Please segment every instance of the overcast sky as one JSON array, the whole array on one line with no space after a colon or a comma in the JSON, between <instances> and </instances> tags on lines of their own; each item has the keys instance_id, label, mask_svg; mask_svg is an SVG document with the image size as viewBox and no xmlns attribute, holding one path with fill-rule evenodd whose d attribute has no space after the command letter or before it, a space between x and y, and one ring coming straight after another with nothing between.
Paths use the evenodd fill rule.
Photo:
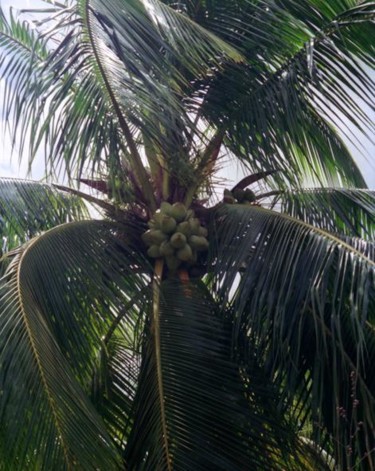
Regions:
<instances>
[{"instance_id":1,"label":"overcast sky","mask_svg":"<svg viewBox=\"0 0 375 471\"><path fill-rule=\"evenodd\" d=\"M26 158L19 159L19 154L16 149L11 154L11 147L9 137L3 135L2 130L4 128L0 119L0 176L9 176L22 178L26 177L28 167ZM362 171L369 186L375 189L375 143L372 143L361 136L359 138L364 148L364 156L351 144L347 142L348 146L355 157ZM36 0L0 0L1 7L6 11L11 6L18 8L37 8L43 5L43 2ZM36 159L32 169L31 177L34 179L41 179L44 175L44 158L41 153ZM371 115L375 121L375 111L371 109ZM0 80L0 93L2 93L2 85Z\"/></svg>"}]
</instances>

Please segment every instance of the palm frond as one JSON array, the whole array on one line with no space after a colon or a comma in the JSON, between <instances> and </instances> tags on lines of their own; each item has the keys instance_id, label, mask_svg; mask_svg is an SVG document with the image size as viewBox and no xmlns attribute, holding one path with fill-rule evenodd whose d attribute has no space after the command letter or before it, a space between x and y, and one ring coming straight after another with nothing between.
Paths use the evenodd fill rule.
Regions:
<instances>
[{"instance_id":1,"label":"palm frond","mask_svg":"<svg viewBox=\"0 0 375 471\"><path fill-rule=\"evenodd\" d=\"M242 56L223 41L193 23L190 19L157 1L145 7L141 1L126 3L119 0L113 0L109 3L85 1L78 2L78 9L68 8L53 25L53 32L43 32L39 37L33 34L32 41L25 41L19 53L19 37L23 28L18 22L7 23L4 16L1 35L3 39L6 57L13 71L5 69L2 75L10 80L16 75L22 86L22 94L19 100L14 90L9 92L9 108L23 119L22 127L25 132L31 125L32 154L45 141L48 148L49 159L57 170L63 165L80 176L85 167L96 170L106 163L114 174L122 171L121 158L132 160L139 152L137 148L140 129L159 147L164 148L166 158L176 151L176 140L184 136L191 145L195 126L181 99L192 77L219 67L225 58L239 60ZM43 46L43 55L35 57L34 50ZM55 50L46 49L46 44L57 43ZM180 141L177 147L182 150Z\"/></svg>"},{"instance_id":2,"label":"palm frond","mask_svg":"<svg viewBox=\"0 0 375 471\"><path fill-rule=\"evenodd\" d=\"M283 174L288 181L299 180L308 170L312 181L331 185L345 182L349 186L363 186L363 181L340 136L345 135L360 145L354 134L363 133L371 140L374 130L372 119L363 109L362 102L373 107L374 81L368 72L369 68L374 68L373 42L367 38L374 37L373 19L375 15L372 2L363 2L358 6L351 2L331 2L328 10L324 3L311 1L300 4L292 0L279 2L264 1L258 2L241 1L225 5L225 2L200 2L200 19L208 29L212 28L218 36L225 37L230 44L235 44L246 58L246 65L231 65L223 72L206 84L208 90L203 107L210 120L227 123L229 143L235 154L248 162L253 172L279 168L281 174L276 177L281 183Z\"/></svg>"},{"instance_id":3,"label":"palm frond","mask_svg":"<svg viewBox=\"0 0 375 471\"><path fill-rule=\"evenodd\" d=\"M10 245L28 241L2 258L0 288L0 467L17 471L25 469L137 469L258 470L375 469L375 285L374 192L344 188L366 185L342 138L354 140L357 132L369 137L375 127L362 105L373 106L374 81L368 70L374 68L374 31L375 7L373 1L221 0L73 0L60 3L47 0L48 7L31 26L0 10L0 77L6 81L1 104L15 140L20 136L22 150L31 138L30 158L44 145L48 170L54 176L63 170L94 187L99 185L112 201L85 196L105 211L106 221L83 221L82 192L33 183L0 179L0 229ZM274 197L270 203L279 213L253 205L220 205L206 210L197 199L192 204L206 226L210 217L207 275L200 280L188 281L188 270L180 269L175 280L158 257L153 268L146 258L141 238L147 219L163 201L194 201L224 151L230 151L254 172L234 187L238 190L266 175ZM304 182L324 189L299 190Z\"/></svg>"},{"instance_id":4,"label":"palm frond","mask_svg":"<svg viewBox=\"0 0 375 471\"><path fill-rule=\"evenodd\" d=\"M164 410L161 412L155 350L155 330L150 322L144 345L143 358L138 388L134 406L134 425L125 450L125 460L129 468L152 469L207 469L234 470L248 468L266 470L284 469L287 461L292 469L300 469L298 458L298 443L292 429L277 410L277 391L266 385L261 370L254 365L246 370L241 368L231 357L229 331L218 314L216 305L205 288L173 281L164 281L161 286L160 311L160 362L164 396L162 400ZM163 434L161 414L165 414L165 426Z\"/></svg>"},{"instance_id":5,"label":"palm frond","mask_svg":"<svg viewBox=\"0 0 375 471\"><path fill-rule=\"evenodd\" d=\"M96 409L103 419L111 435L114 439L118 448L122 453L126 443L125 440L129 435L133 422L133 408L141 365L141 356L139 347L134 341L129 343L129 331L125 336L120 330L120 333L116 332L105 342L97 356L97 361L96 366L92 374L92 386L90 398Z\"/></svg>"},{"instance_id":6,"label":"palm frond","mask_svg":"<svg viewBox=\"0 0 375 471\"><path fill-rule=\"evenodd\" d=\"M369 249L367 255L330 234L287 216L256 207L235 205L221 208L216 214L218 245L213 250L213 266L219 297L234 309L232 340L245 359L251 356L255 342L272 379L284 389L286 401L295 401L301 426L311 421L314 441L324 444L326 439L340 469L358 464L358 470L373 466L375 385L371 371L375 358L374 318L375 308L374 251Z\"/></svg>"},{"instance_id":7,"label":"palm frond","mask_svg":"<svg viewBox=\"0 0 375 471\"><path fill-rule=\"evenodd\" d=\"M368 190L349 189L339 188L315 188L299 191L277 192L270 204L270 208L276 208L282 212L294 217L302 220L312 225L333 233L354 237L358 237L368 240L374 240L375 236L375 192Z\"/></svg>"},{"instance_id":8,"label":"palm frond","mask_svg":"<svg viewBox=\"0 0 375 471\"><path fill-rule=\"evenodd\" d=\"M191 21L187 17L155 0L144 4L140 2L125 3L120 0L112 0L104 5L101 1L81 2L81 14L84 20L84 28L89 39L91 53L95 58L97 75L101 81L111 103L111 107L116 114L130 153L128 157L137 173L142 174L142 167L136 158L137 152L130 125L134 126L136 139L153 151L146 153L151 168L158 164L156 148L159 154L159 163L168 173L179 176L180 180L184 179L187 186L194 181L194 175L188 164L188 149L192 147L200 133L192 117L192 109L186 106L184 98L191 88L191 82L198 76L208 73L212 74L213 68L220 68L224 59L240 59L241 55L224 42ZM143 186L148 181L145 174L142 178ZM119 16L117 12L121 10L125 13Z\"/></svg>"},{"instance_id":9,"label":"palm frond","mask_svg":"<svg viewBox=\"0 0 375 471\"><path fill-rule=\"evenodd\" d=\"M14 118L12 132L13 136L20 144L20 152L28 143L30 151L30 162L43 142L47 158L48 171L53 174L66 170L70 174L80 175L88 166L91 171L100 171L104 161L108 161L112 176L119 173L119 144L121 140L116 119L109 112L100 87L90 74L82 75L87 68L84 63L84 46L76 42L79 37L75 8L65 8L60 11L57 19L52 15L53 28L45 31L46 18L42 15L42 27L40 32L25 21L15 20L12 16L10 24L1 9L0 38L0 51L3 65L1 75L5 79L6 87L3 104L7 117ZM71 57L62 56L60 48L64 46L70 50ZM77 75L80 72L79 85L75 83L74 70ZM66 32L66 38L62 39L60 31ZM74 69L69 73L69 66ZM73 39L73 31L77 35Z\"/></svg>"},{"instance_id":10,"label":"palm frond","mask_svg":"<svg viewBox=\"0 0 375 471\"><path fill-rule=\"evenodd\" d=\"M197 125L202 123L200 116L227 132L226 144L255 171L281 170L274 177L280 184L291 179L300 183L306 170L312 181L331 185L341 183L363 187L364 183L352 158L337 133L336 127L350 136L353 128L369 135L373 131L372 122L358 103L357 98L370 106L374 84L365 67L373 67L372 42L367 40L373 33L372 19L374 15L371 1L357 6L336 1L328 11L311 1L300 6L291 0L276 3L239 1L229 5L224 2L161 2L154 0L145 4L139 1L125 4L120 0L108 3L79 1L79 15L73 7L67 9L52 33L23 42L19 53L22 28L15 22L3 25L2 35L12 73L7 68L5 75L19 80L22 91L20 101L14 91L7 94L9 105L23 121L24 131L32 121L32 153L46 138L55 169L65 165L80 176L86 167L96 171L107 165L113 175L123 172L124 161L131 160L146 188L148 179L142 168L138 145L147 143L155 151L148 155L151 165L159 163L188 184L194 179L194 174L184 160L197 141L207 141ZM57 42L56 51L46 50L46 39ZM327 119L328 112L335 129ZM30 71L31 61L35 67Z\"/></svg>"},{"instance_id":11,"label":"palm frond","mask_svg":"<svg viewBox=\"0 0 375 471\"><path fill-rule=\"evenodd\" d=\"M34 239L24 247L10 254L10 262L1 282L0 315L0 380L2 393L0 401L0 422L5 441L2 461L13 463L13 469L36 469L42 460L41 469L64 469L75 466L91 469L97 468L118 469L120 457L115 445L121 430L114 430L107 409L95 408L98 402L93 391L93 378L97 369L98 359L105 346L103 342L115 324L117 335L121 334L128 347L132 348L143 297L134 297L149 284L148 265L131 247L135 237L131 228L119 238L119 226L112 223L89 221L81 221L59 226ZM132 377L123 376L123 384L132 383ZM92 402L87 398L92 393Z\"/></svg>"},{"instance_id":12,"label":"palm frond","mask_svg":"<svg viewBox=\"0 0 375 471\"><path fill-rule=\"evenodd\" d=\"M0 178L0 237L3 238L3 252L7 251L31 238L36 235L53 227L67 222L84 219L88 217L88 212L82 200L74 196L69 196L55 189L49 185L31 181L6 178Z\"/></svg>"},{"instance_id":13,"label":"palm frond","mask_svg":"<svg viewBox=\"0 0 375 471\"><path fill-rule=\"evenodd\" d=\"M0 7L0 72L3 79L4 77L4 94L2 94L2 114L6 121L10 118L14 119L15 124L13 131L21 118L19 106L24 102L25 110L32 116L33 112L31 103L25 103L25 99L31 91L29 86L30 82L29 79L41 70L43 61L46 59L48 53L46 41L38 39L36 31L27 23L22 24L15 19L12 8L9 12L9 21L7 18L1 6ZM20 126L24 127L25 123L23 121Z\"/></svg>"}]
</instances>

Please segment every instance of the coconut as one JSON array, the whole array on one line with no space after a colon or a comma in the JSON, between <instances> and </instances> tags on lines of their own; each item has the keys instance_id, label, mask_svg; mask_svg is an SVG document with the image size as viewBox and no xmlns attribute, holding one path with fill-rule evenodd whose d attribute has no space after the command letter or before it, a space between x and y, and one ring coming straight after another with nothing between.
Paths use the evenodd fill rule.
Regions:
<instances>
[{"instance_id":1,"label":"coconut","mask_svg":"<svg viewBox=\"0 0 375 471\"><path fill-rule=\"evenodd\" d=\"M198 235L200 227L200 223L199 219L195 218L191 218L189 221L190 228L191 232L191 234Z\"/></svg>"},{"instance_id":2,"label":"coconut","mask_svg":"<svg viewBox=\"0 0 375 471\"><path fill-rule=\"evenodd\" d=\"M169 215L173 216L176 220L178 222L182 222L185 218L187 214L187 210L184 204L179 202L177 202L172 205L172 208Z\"/></svg>"},{"instance_id":3,"label":"coconut","mask_svg":"<svg viewBox=\"0 0 375 471\"><path fill-rule=\"evenodd\" d=\"M189 221L185 221L180 223L179 223L176 228L176 232L179 232L183 234L187 237L189 237L191 234L191 229Z\"/></svg>"},{"instance_id":4,"label":"coconut","mask_svg":"<svg viewBox=\"0 0 375 471\"><path fill-rule=\"evenodd\" d=\"M179 249L185 246L187 239L185 235L179 232L177 232L173 234L170 239L170 243L174 248Z\"/></svg>"},{"instance_id":5,"label":"coconut","mask_svg":"<svg viewBox=\"0 0 375 471\"><path fill-rule=\"evenodd\" d=\"M145 244L150 246L153 245L160 245L163 241L167 240L167 235L162 232L161 230L157 229L151 229L142 234L142 239Z\"/></svg>"},{"instance_id":6,"label":"coconut","mask_svg":"<svg viewBox=\"0 0 375 471\"><path fill-rule=\"evenodd\" d=\"M164 232L165 234L169 234L174 232L177 224L175 219L174 218L170 216L164 215L161 220L160 227L163 233Z\"/></svg>"},{"instance_id":7,"label":"coconut","mask_svg":"<svg viewBox=\"0 0 375 471\"><path fill-rule=\"evenodd\" d=\"M166 215L159 210L157 210L153 216L152 220L154 221L155 228L160 229L161 227L161 223L163 219L165 216Z\"/></svg>"},{"instance_id":8,"label":"coconut","mask_svg":"<svg viewBox=\"0 0 375 471\"><path fill-rule=\"evenodd\" d=\"M149 223L147 223L150 229L158 229L157 225L154 218L152 218L147 222Z\"/></svg>"},{"instance_id":9,"label":"coconut","mask_svg":"<svg viewBox=\"0 0 375 471\"><path fill-rule=\"evenodd\" d=\"M245 191L243 189L237 188L233 191L233 195L239 203L242 203L244 201L245 197Z\"/></svg>"},{"instance_id":10,"label":"coconut","mask_svg":"<svg viewBox=\"0 0 375 471\"><path fill-rule=\"evenodd\" d=\"M186 221L191 218L195 217L195 215L194 210L190 209L188 209L186 213L185 220Z\"/></svg>"},{"instance_id":11,"label":"coconut","mask_svg":"<svg viewBox=\"0 0 375 471\"><path fill-rule=\"evenodd\" d=\"M161 243L160 248L160 254L163 256L168 256L173 255L175 250L171 243L167 241L165 241Z\"/></svg>"},{"instance_id":12,"label":"coconut","mask_svg":"<svg viewBox=\"0 0 375 471\"><path fill-rule=\"evenodd\" d=\"M189 237L189 243L193 249L195 249L198 251L204 251L208 249L209 245L208 241L206 238L202 236L193 235Z\"/></svg>"},{"instance_id":13,"label":"coconut","mask_svg":"<svg viewBox=\"0 0 375 471\"><path fill-rule=\"evenodd\" d=\"M251 190L250 189L246 189L245 192L245 201L252 202L254 202L256 199L255 193Z\"/></svg>"},{"instance_id":14,"label":"coconut","mask_svg":"<svg viewBox=\"0 0 375 471\"><path fill-rule=\"evenodd\" d=\"M179 260L186 262L190 261L193 257L193 252L191 247L189 244L185 244L185 246L177 251L176 255Z\"/></svg>"},{"instance_id":15,"label":"coconut","mask_svg":"<svg viewBox=\"0 0 375 471\"><path fill-rule=\"evenodd\" d=\"M157 258L161 257L160 248L158 245L151 245L147 251L148 256L153 258Z\"/></svg>"},{"instance_id":16,"label":"coconut","mask_svg":"<svg viewBox=\"0 0 375 471\"><path fill-rule=\"evenodd\" d=\"M224 195L223 199L224 203L231 204L235 203L235 197L234 199L233 195L230 190L226 189L224 191Z\"/></svg>"},{"instance_id":17,"label":"coconut","mask_svg":"<svg viewBox=\"0 0 375 471\"><path fill-rule=\"evenodd\" d=\"M151 230L148 230L144 233L143 233L141 237L143 242L147 245L149 246L153 244L153 239L152 235L153 229L149 229Z\"/></svg>"},{"instance_id":18,"label":"coconut","mask_svg":"<svg viewBox=\"0 0 375 471\"><path fill-rule=\"evenodd\" d=\"M172 205L170 203L166 202L162 202L159 211L164 214L170 216L171 214L172 209Z\"/></svg>"},{"instance_id":19,"label":"coconut","mask_svg":"<svg viewBox=\"0 0 375 471\"><path fill-rule=\"evenodd\" d=\"M198 235L203 237L207 237L208 236L208 232L207 228L206 228L202 226L199 227Z\"/></svg>"}]
</instances>

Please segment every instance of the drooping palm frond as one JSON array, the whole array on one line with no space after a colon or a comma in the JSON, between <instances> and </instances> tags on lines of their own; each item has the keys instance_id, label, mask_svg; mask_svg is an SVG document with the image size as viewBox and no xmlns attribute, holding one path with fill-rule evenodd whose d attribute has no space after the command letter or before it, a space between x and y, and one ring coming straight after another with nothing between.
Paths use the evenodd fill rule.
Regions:
<instances>
[{"instance_id":1,"label":"drooping palm frond","mask_svg":"<svg viewBox=\"0 0 375 471\"><path fill-rule=\"evenodd\" d=\"M82 46L77 45L69 33L63 42L67 46L74 42L70 49L73 57L67 63L59 61L58 51L51 50L51 44L57 49L60 44L42 29L41 33L24 23L13 18L9 22L1 9L0 55L6 66L0 70L7 88L3 104L7 116L14 119L13 136L20 130L20 151L28 142L30 150L30 161L45 137L45 153L51 157L50 172L59 172L64 165L68 173L80 174L91 159L90 167L94 170L100 169L103 157L112 163L113 173L119 170L118 151L120 138L117 129L117 124L106 108L100 88L96 81L82 78L79 88L72 88L74 80L67 72L71 62L80 70L83 66L82 57L79 61L77 54L81 53ZM57 22L53 14L53 25L66 31L66 25L74 24L74 9L68 8L65 15L59 16ZM50 107L50 113L44 111L47 102ZM53 85L59 83L60 90L55 90ZM59 6L59 14L65 10ZM53 63L49 69L47 60Z\"/></svg>"},{"instance_id":2,"label":"drooping palm frond","mask_svg":"<svg viewBox=\"0 0 375 471\"><path fill-rule=\"evenodd\" d=\"M363 180L336 130L355 140L354 133L362 132L371 139L374 131L372 119L362 109L361 102L373 107L374 81L367 71L374 66L373 41L369 40L375 35L373 21L374 15L373 2L362 2L358 6L353 2L330 2L330 7L326 8L325 2L264 1L252 2L244 0L236 2L183 2L196 6L190 10L204 26L238 47L246 59L245 65L230 66L208 82L203 109L210 119L227 125L230 146L236 154L246 161L254 172L274 168L282 170L275 178L281 183L284 176L287 181L299 180L308 171L310 180L330 185L344 182L350 186L363 186Z\"/></svg>"},{"instance_id":3,"label":"drooping palm frond","mask_svg":"<svg viewBox=\"0 0 375 471\"><path fill-rule=\"evenodd\" d=\"M93 388L93 377L97 368L97 357L105 346L106 338L114 325L131 347L131 344L143 300L138 294L149 284L148 265L131 247L132 229L128 227L127 236L118 237L118 225L104 222L84 221L59 226L34 239L24 247L9 255L11 259L6 272L1 280L0 317L0 381L2 393L0 403L0 423L4 440L1 461L12 464L12 469L65 469L75 466L91 469L101 468L116 469L120 466L120 456L116 449L117 429L114 433L108 423L108 414L94 408L95 394L91 403L88 398ZM122 384L128 383L134 388L132 376L123 377ZM135 270L140 270L139 276L134 275Z\"/></svg>"},{"instance_id":4,"label":"drooping palm frond","mask_svg":"<svg viewBox=\"0 0 375 471\"><path fill-rule=\"evenodd\" d=\"M4 252L11 249L38 234L60 224L71 221L84 219L88 217L88 212L82 201L78 198L74 196L69 196L55 189L49 185L37 182L5 178L0 179L0 235L3 239L2 243Z\"/></svg>"},{"instance_id":5,"label":"drooping palm frond","mask_svg":"<svg viewBox=\"0 0 375 471\"><path fill-rule=\"evenodd\" d=\"M220 65L225 56L237 61L242 56L232 48L182 15L158 2L146 9L141 1L129 2L114 1L110 3L80 1L76 9L68 8L58 24L54 23L53 33L41 35L41 40L58 41L55 50L49 50L46 58L34 58L32 47L26 44L28 56L18 68L19 54L8 58L14 69L19 70L24 88L21 101L12 93L9 100L11 106L20 114L22 109L24 123L31 124L32 153L45 138L49 146L49 156L57 168L65 161L68 168L80 174L86 166L95 171L105 162L115 174L121 170L121 155L131 162L134 172L141 177L141 182L147 190L147 178L141 163L138 148L139 132L145 133L158 147L164 149L164 157L174 162L171 153L176 153L176 144L182 157L184 142L177 143L176 139L185 139L189 144L197 130L182 101L183 87L190 87L186 74L193 77ZM18 46L17 28L4 22L3 30L5 54ZM40 67L31 73L29 65L35 61L40 62ZM7 68L3 76L11 78ZM29 70L29 75L25 77L23 70ZM31 100L34 107L28 108Z\"/></svg>"},{"instance_id":6,"label":"drooping palm frond","mask_svg":"<svg viewBox=\"0 0 375 471\"><path fill-rule=\"evenodd\" d=\"M248 163L253 171L280 169L273 177L280 184L290 180L300 184L307 172L310 180L330 185L343 183L363 187L364 183L355 164L330 120L343 132L349 132L345 124L368 135L373 131L371 120L357 103L357 98L370 105L374 84L365 67L373 67L371 43L373 10L371 1L357 6L336 1L328 12L322 4L311 1L300 7L294 1L276 2L251 2L246 0L235 2L128 2L114 0L110 3L79 1L77 11L74 6L61 11L55 28L40 38L41 46L36 45L37 39L23 41L15 24L3 26L3 46L12 71L6 68L5 77L16 75L23 87L20 101L10 87L7 101L19 116L24 115L23 128L32 127L33 153L45 138L54 169L66 164L71 171L80 174L86 169L97 170L108 165L111 177L124 171L125 162L129 161L151 203L153 199L138 145L145 146L150 166L160 166L164 174L171 174L185 185L194 184L194 170L201 157L201 144L208 146L210 141L202 130L211 125L226 135L225 142L235 155ZM46 50L47 38L57 48ZM37 66L30 73L30 60ZM33 51L43 50L39 57Z\"/></svg>"},{"instance_id":7,"label":"drooping palm frond","mask_svg":"<svg viewBox=\"0 0 375 471\"><path fill-rule=\"evenodd\" d=\"M158 469L237 470L249 467L260 470L293 469L301 469L298 453L299 445L291 427L277 410L277 392L266 382L261 370L252 364L246 371L233 360L230 349L230 332L217 311L217 306L204 287L167 280L161 285L159 321L157 328L151 318L144 344L142 368L134 409L134 426L128 439L124 457L129 469ZM154 349L160 347L160 371L157 364L158 358Z\"/></svg>"},{"instance_id":8,"label":"drooping palm frond","mask_svg":"<svg viewBox=\"0 0 375 471\"><path fill-rule=\"evenodd\" d=\"M270 208L277 208L280 212L285 213L302 220L314 226L330 232L353 237L358 237L368 240L374 240L375 236L375 193L370 190L347 189L341 188L316 188L306 190L283 192L278 192L274 195L270 204Z\"/></svg>"},{"instance_id":9,"label":"drooping palm frond","mask_svg":"<svg viewBox=\"0 0 375 471\"><path fill-rule=\"evenodd\" d=\"M234 350L245 360L251 357L255 345L272 380L284 390L284 400L295 404L297 417L302 428L308 421L313 429L312 439L326 446L334 456L339 469L354 465L363 470L373 468L375 385L371 371L375 355L374 320L375 307L374 250L368 250L367 255L333 236L288 216L251 206L235 205L219 209L216 215L217 247L213 247L213 266L219 298L233 307L232 341Z\"/></svg>"}]
</instances>

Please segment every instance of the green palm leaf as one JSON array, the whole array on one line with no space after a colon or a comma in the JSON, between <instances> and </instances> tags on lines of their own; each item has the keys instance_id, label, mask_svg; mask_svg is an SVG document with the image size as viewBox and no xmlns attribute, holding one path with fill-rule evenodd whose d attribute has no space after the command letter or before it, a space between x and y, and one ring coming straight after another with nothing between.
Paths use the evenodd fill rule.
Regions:
<instances>
[{"instance_id":1,"label":"green palm leaf","mask_svg":"<svg viewBox=\"0 0 375 471\"><path fill-rule=\"evenodd\" d=\"M126 336L122 332L118 334L113 334L105 343L97 356L96 366L92 374L92 385L90 397L95 407L102 417L106 424L111 435L115 440L118 447L122 452L133 423L133 409L137 388L141 364L140 346L134 342L129 342L129 333L130 329L128 324L128 331Z\"/></svg>"},{"instance_id":2,"label":"green palm leaf","mask_svg":"<svg viewBox=\"0 0 375 471\"><path fill-rule=\"evenodd\" d=\"M160 372L163 388L163 411L160 406L160 390L158 385L156 357L154 353L157 331L151 320L144 347L142 367L134 409L134 426L125 450L125 459L130 469L231 469L235 470L246 468L250 462L253 469L272 470L284 468L286 460L293 454L297 464L289 469L299 469L298 443L293 431L277 410L277 391L267 384L257 364L245 370L231 358L229 331L218 314L217 307L205 288L170 281L162 283L160 306ZM166 427L161 427L163 413Z\"/></svg>"},{"instance_id":3,"label":"green palm leaf","mask_svg":"<svg viewBox=\"0 0 375 471\"><path fill-rule=\"evenodd\" d=\"M109 4L78 1L78 12L68 8L58 25L54 24L53 34L43 34L39 41L55 41L59 39L59 29L70 29L55 51L49 52L47 56L34 57L35 44L22 44L21 51L8 59L15 71L20 73L23 90L21 101L13 89L9 106L18 114L22 114L24 131L31 124L32 153L34 154L44 138L50 147L50 157L53 162L53 168L58 169L64 162L69 170L80 175L87 165L94 170L100 170L105 160L113 173L121 172L121 158L130 159L143 184L147 189L147 178L141 164L137 143L139 129L159 147L163 143L165 156L175 153L176 140L181 129L189 143L195 126L182 103L183 87L189 87L189 80L184 75L193 76L219 66L225 56L239 60L242 56L232 48L182 15L156 1L148 11L140 1L132 2L115 1ZM4 18L2 35L7 53L19 45L18 24L7 24ZM6 68L3 73L10 80L13 76ZM30 63L39 63L39 68L30 69ZM119 16L113 12L122 10L123 14ZM84 139L78 139L84 129ZM46 101L49 109L44 115Z\"/></svg>"},{"instance_id":4,"label":"green palm leaf","mask_svg":"<svg viewBox=\"0 0 375 471\"><path fill-rule=\"evenodd\" d=\"M130 160L140 186L144 186L149 202L153 199L140 160L137 143L146 144L153 152L147 154L151 166L160 164L188 184L194 183L195 176L187 161L192 145L196 155L199 140L207 145L206 138L196 126L200 116L227 132L227 144L238 157L247 161L253 171L276 169L282 170L275 177L280 183L289 179L301 183L301 169L308 171L312 180L332 185L340 180L363 187L364 182L346 148L326 118L329 107L335 112L334 124L344 132L347 118L352 128L371 133L372 123L352 96L369 103L373 82L360 62L372 66L371 42L366 39L373 34L371 20L374 14L371 1L358 5L335 3L329 12L311 2L301 7L290 1L278 5L273 2L237 2L229 7L225 2L180 2L176 10L157 1L146 4L114 0L110 5L79 1L79 16L74 9L67 9L53 32L45 35L50 40L61 40L56 50L49 54L46 50L44 37L20 42L21 25L4 23L2 37L8 53L17 47L17 53L6 59L13 64L11 73L6 68L5 75L10 79L16 74L22 85L22 96L19 101L15 92L9 92L9 108L23 114L24 131L32 124L33 153L46 137L54 169L64 165L79 175L88 167L99 171L106 162L112 175L124 171L124 161ZM30 61L37 64L30 81ZM62 42L59 31L69 30ZM120 16L114 13L121 10L128 13ZM43 50L38 57L33 51ZM78 139L84 129L84 139ZM46 102L47 114L43 115ZM344 82L345 88L337 87Z\"/></svg>"},{"instance_id":5,"label":"green palm leaf","mask_svg":"<svg viewBox=\"0 0 375 471\"><path fill-rule=\"evenodd\" d=\"M332 2L332 8L324 10L325 2L305 2L301 5L294 1L272 2L251 2L243 1L229 4L222 2L206 2L199 7L202 20L207 28L212 28L220 37L220 30L228 42L235 44L247 59L245 65L230 66L209 82L209 89L203 106L210 119L227 123L229 144L234 153L248 163L253 172L277 168L281 170L277 180L300 181L303 172L309 171L311 180L330 185L342 182L333 176L339 172L342 179L350 185L363 186L363 180L345 146L337 134L337 128L354 141L353 130L359 130L371 138L374 131L371 119L363 110L360 103L367 103L371 106L374 87L373 79L369 76L367 66L373 67L373 42L366 39L375 35L371 20L374 14L372 2L363 2L357 6L352 2ZM334 124L333 129L326 118L328 113Z\"/></svg>"},{"instance_id":6,"label":"green palm leaf","mask_svg":"<svg viewBox=\"0 0 375 471\"><path fill-rule=\"evenodd\" d=\"M235 205L221 208L216 214L218 243L213 259L219 297L234 307L232 342L246 361L255 344L273 381L283 388L286 400L293 402L298 397L298 415L302 427L306 421L312 422L314 440L322 441L322 430L331 438L332 451L340 468L357 465L366 470L372 461L375 391L371 366L374 362L375 342L373 326L375 284L374 279L375 263L360 251L331 235L290 217L255 207ZM339 412L345 411L346 419ZM346 453L350 445L351 453ZM367 255L373 255L373 249Z\"/></svg>"},{"instance_id":7,"label":"green palm leaf","mask_svg":"<svg viewBox=\"0 0 375 471\"><path fill-rule=\"evenodd\" d=\"M1 178L0 181L0 236L4 238L4 251L8 250L22 243L36 235L53 227L66 222L83 219L88 217L88 212L81 200L74 196L69 196L55 189L49 185L31 181Z\"/></svg>"},{"instance_id":8,"label":"green palm leaf","mask_svg":"<svg viewBox=\"0 0 375 471\"><path fill-rule=\"evenodd\" d=\"M132 336L139 311L137 302L127 306L128 297L147 284L147 277L134 277L133 269L140 263L147 267L138 256L117 237L118 226L103 222L78 222L57 227L36 238L26 246L13 253L7 270L1 281L1 325L0 329L1 387L2 391L0 411L1 428L6 440L2 460L13 464L13 469L36 469L41 458L43 469L67 469L75 465L88 469L105 468L118 470L119 458L114 441L115 435L110 436L98 412L86 396L92 387L92 379L102 342L117 316L126 308L126 312L120 322L122 330ZM35 413L39 418L36 426Z\"/></svg>"},{"instance_id":9,"label":"green palm leaf","mask_svg":"<svg viewBox=\"0 0 375 471\"><path fill-rule=\"evenodd\" d=\"M327 231L353 237L360 237L366 240L374 240L375 234L375 195L373 191L365 190L334 188L318 188L299 191L279 192L273 197L271 207L279 209L283 213L285 213Z\"/></svg>"}]
</instances>

